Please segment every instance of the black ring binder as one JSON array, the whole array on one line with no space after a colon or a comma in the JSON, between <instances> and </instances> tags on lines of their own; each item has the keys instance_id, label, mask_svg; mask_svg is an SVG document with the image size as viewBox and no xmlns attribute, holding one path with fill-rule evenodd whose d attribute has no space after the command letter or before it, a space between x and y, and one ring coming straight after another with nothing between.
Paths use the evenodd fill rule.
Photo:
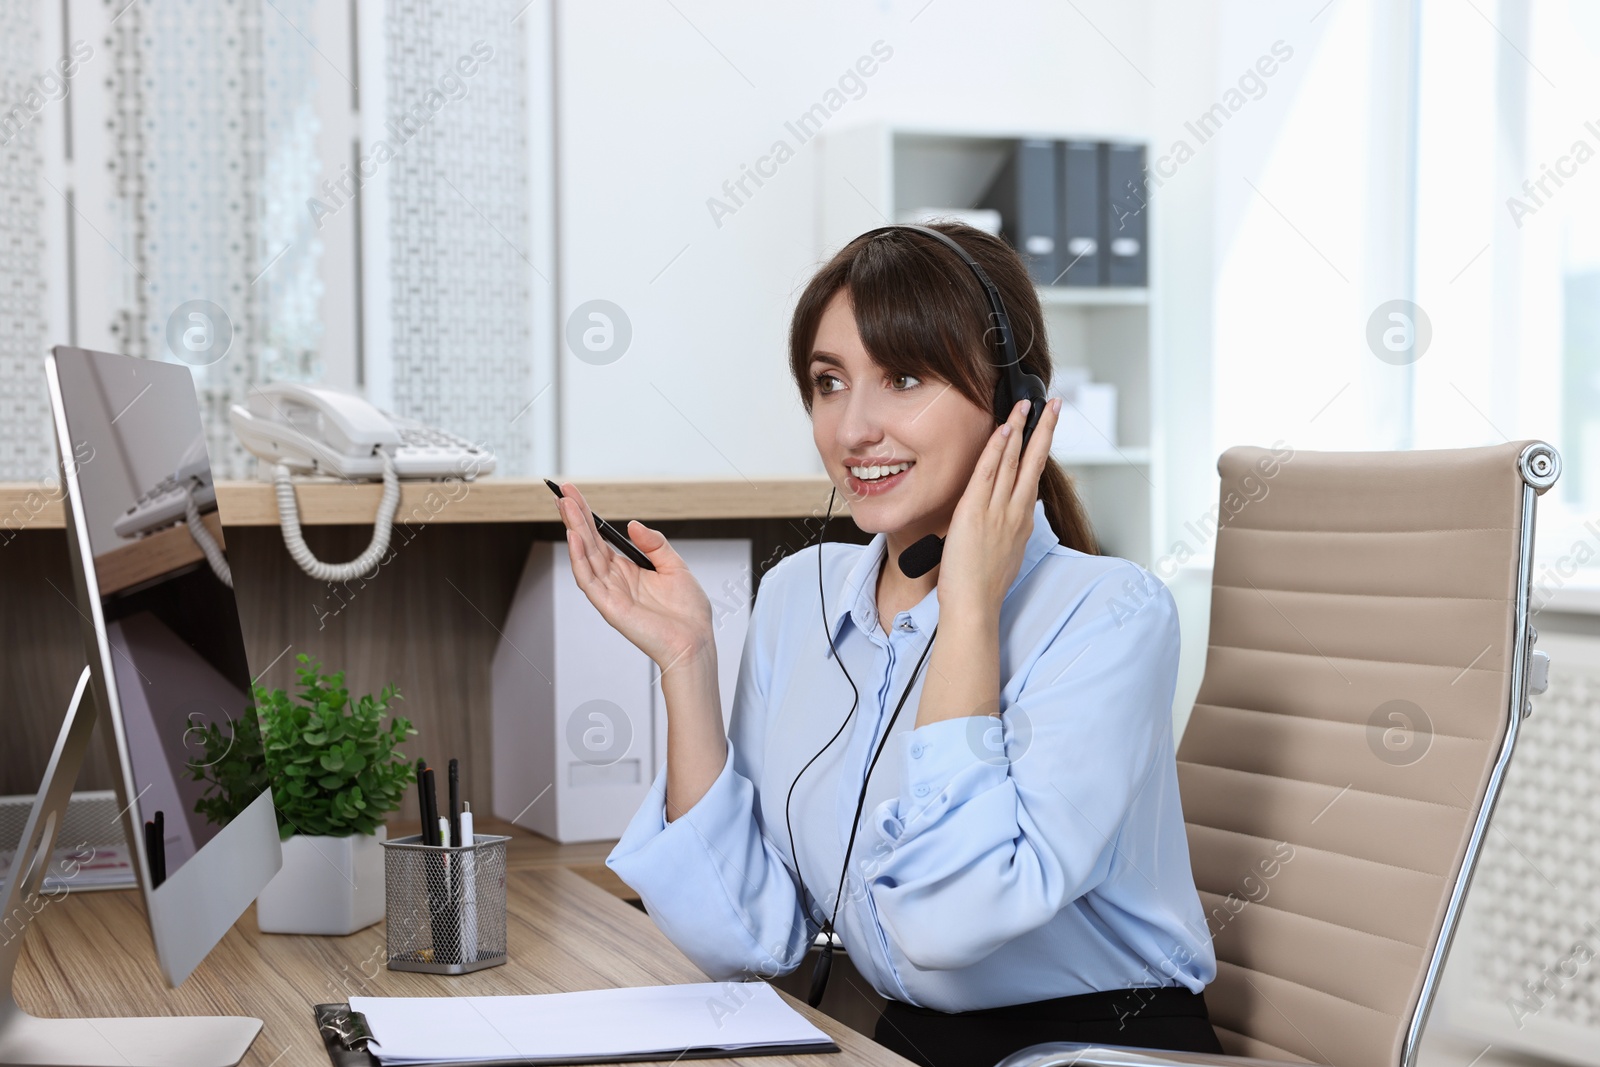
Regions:
<instances>
[{"instance_id":1,"label":"black ring binder","mask_svg":"<svg viewBox=\"0 0 1600 1067\"><path fill-rule=\"evenodd\" d=\"M314 1006L316 1022L333 1063L338 1067L346 1065L363 1065L375 1062L365 1047L373 1036L362 1013L351 1010L347 1003L327 1003Z\"/></svg>"}]
</instances>

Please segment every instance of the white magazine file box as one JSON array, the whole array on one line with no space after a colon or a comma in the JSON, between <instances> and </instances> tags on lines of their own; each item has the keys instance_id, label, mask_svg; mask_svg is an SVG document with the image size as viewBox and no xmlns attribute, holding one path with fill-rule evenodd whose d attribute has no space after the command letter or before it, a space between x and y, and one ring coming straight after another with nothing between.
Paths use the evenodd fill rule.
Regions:
<instances>
[{"instance_id":1,"label":"white magazine file box","mask_svg":"<svg viewBox=\"0 0 1600 1067\"><path fill-rule=\"evenodd\" d=\"M492 661L492 759L494 815L562 843L617 839L645 799L657 770L665 762L667 717L656 665L606 621L575 582L566 542L536 541L530 549ZM672 542L711 600L724 726L729 721L752 598L751 540L735 539L688 539Z\"/></svg>"}]
</instances>

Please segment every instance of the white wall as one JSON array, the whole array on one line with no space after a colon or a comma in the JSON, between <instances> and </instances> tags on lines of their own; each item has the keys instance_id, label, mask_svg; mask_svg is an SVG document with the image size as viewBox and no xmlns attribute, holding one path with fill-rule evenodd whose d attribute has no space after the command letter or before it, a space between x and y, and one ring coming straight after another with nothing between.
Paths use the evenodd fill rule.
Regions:
<instances>
[{"instance_id":1,"label":"white wall","mask_svg":"<svg viewBox=\"0 0 1600 1067\"><path fill-rule=\"evenodd\" d=\"M820 262L815 183L816 143L806 143L718 227L705 203L781 138L798 143L784 123L810 108L880 39L893 53L829 119L826 130L878 118L976 128L1071 128L1111 135L1146 136L1158 72L1152 69L1149 2L1021 0L1000 4L962 0L741 4L718 0L601 0L579 3L557 3L557 191L559 219L559 325L582 302L602 298L621 306L632 324L633 338L623 357L602 367L577 359L563 346L560 359L561 471L573 477L674 476L727 477L821 473L808 422L787 371L786 333L795 298Z\"/></svg>"},{"instance_id":2,"label":"white wall","mask_svg":"<svg viewBox=\"0 0 1600 1067\"><path fill-rule=\"evenodd\" d=\"M1180 540L1197 550L1189 524L1198 524L1218 502L1217 454L1212 450L1213 294L1215 154L1200 151L1181 165L1164 166L1156 175L1161 183L1150 191L1152 280L1156 293L1152 343L1161 369L1153 386L1164 394L1156 409L1166 413L1154 466L1164 506L1157 518L1160 546L1176 560L1182 555L1172 549ZM1217 85L1217 17L1212 7L1185 0L1153 0L1150 15L1150 51L1156 86L1153 95L1150 153L1152 167L1182 139L1193 140L1183 126L1215 102ZM1180 613L1182 634L1178 680L1174 700L1175 727L1182 732L1203 676L1209 622L1210 572L1180 570L1167 581Z\"/></svg>"},{"instance_id":3,"label":"white wall","mask_svg":"<svg viewBox=\"0 0 1600 1067\"><path fill-rule=\"evenodd\" d=\"M894 53L830 120L829 130L873 119L998 129L1061 128L1149 138L1152 164L1179 139L1195 140L1184 128L1238 80L1234 52L1251 61L1283 33L1270 5L1240 0L1224 6L1175 0L980 3L968 0L770 5L749 10L726 2L561 2L556 12L561 320L583 301L602 297L623 306L635 330L629 351L615 363L594 367L560 346L561 471L575 477L676 475L726 477L820 473L810 428L786 371L786 332L795 297L825 256L819 244L814 142L806 144L718 228L705 203L780 138L796 141L783 125L821 98L845 69L881 39ZM1273 77L1263 98L1241 109L1228 136L1205 145L1151 192L1154 335L1165 418L1157 434L1161 545L1183 538L1208 553L1189 531L1217 502L1213 375L1215 277L1228 232L1214 210L1220 149L1231 136L1239 153L1294 96L1291 78ZM1171 581L1184 632L1175 710L1181 730L1200 684L1208 635L1210 574L1181 572ZM1230 64L1218 62L1225 13L1231 28ZM1294 16L1315 34L1308 11Z\"/></svg>"}]
</instances>

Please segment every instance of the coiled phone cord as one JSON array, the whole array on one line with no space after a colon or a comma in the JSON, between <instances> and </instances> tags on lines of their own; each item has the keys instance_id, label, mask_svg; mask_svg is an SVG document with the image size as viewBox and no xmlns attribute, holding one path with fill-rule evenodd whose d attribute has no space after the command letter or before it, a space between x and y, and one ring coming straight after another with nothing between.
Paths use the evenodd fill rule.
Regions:
<instances>
[{"instance_id":1,"label":"coiled phone cord","mask_svg":"<svg viewBox=\"0 0 1600 1067\"><path fill-rule=\"evenodd\" d=\"M346 581L372 572L388 549L393 522L400 500L400 482L391 456L387 450L380 450L383 462L383 492L377 511L372 540L367 549L352 561L342 564L328 564L317 559L304 541L295 494L288 467L280 463L275 466L274 481L282 530L286 547L293 559L310 577L329 582Z\"/></svg>"},{"instance_id":2,"label":"coiled phone cord","mask_svg":"<svg viewBox=\"0 0 1600 1067\"><path fill-rule=\"evenodd\" d=\"M221 548L203 522L193 494L193 480L184 483L186 523L192 538L203 553L213 573L230 590L233 586L230 567Z\"/></svg>"}]
</instances>

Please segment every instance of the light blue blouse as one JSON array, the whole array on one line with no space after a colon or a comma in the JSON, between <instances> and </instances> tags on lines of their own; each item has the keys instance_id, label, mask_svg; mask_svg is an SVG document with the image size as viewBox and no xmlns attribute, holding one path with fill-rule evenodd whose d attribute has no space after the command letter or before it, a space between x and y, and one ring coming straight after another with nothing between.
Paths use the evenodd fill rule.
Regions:
<instances>
[{"instance_id":1,"label":"light blue blouse","mask_svg":"<svg viewBox=\"0 0 1600 1067\"><path fill-rule=\"evenodd\" d=\"M882 996L942 1011L963 1011L1110 989L1172 985L1199 991L1216 976L1215 957L1192 876L1178 789L1171 717L1180 639L1175 603L1165 585L1131 560L1085 554L1058 543L1037 500L1032 533L1000 614L1001 719L972 715L913 728L928 663L924 663L871 779L835 928L857 970ZM852 707L852 688L834 661L819 617L817 551L814 545L782 559L762 579L740 661L725 764L707 792L681 818L664 821L665 767L605 863L636 891L659 929L713 980L771 978L797 968L834 903L860 787L884 727L939 618L938 589L879 629L874 594L888 539L879 532L868 545L821 544L828 626L861 699L842 735L800 778L789 809L807 897L802 908L784 803L799 770L835 735Z\"/></svg>"}]
</instances>

